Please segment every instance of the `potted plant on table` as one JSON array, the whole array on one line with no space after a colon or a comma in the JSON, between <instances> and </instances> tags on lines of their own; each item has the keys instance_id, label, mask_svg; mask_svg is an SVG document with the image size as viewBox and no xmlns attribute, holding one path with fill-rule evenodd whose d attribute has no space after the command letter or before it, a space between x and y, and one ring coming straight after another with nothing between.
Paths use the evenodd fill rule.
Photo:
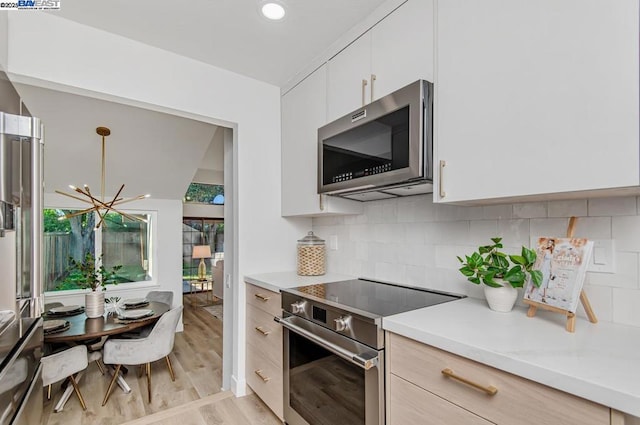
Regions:
<instances>
[{"instance_id":1,"label":"potted plant on table","mask_svg":"<svg viewBox=\"0 0 640 425\"><path fill-rule=\"evenodd\" d=\"M74 280L81 289L91 289L91 291L85 295L85 312L88 318L94 318L104 315L104 307L105 299L103 290L106 289L106 284L117 284L116 275L123 265L117 265L108 270L104 267L101 256L96 259L92 253L87 253L81 262L70 257L70 270L74 275Z\"/></svg>"},{"instance_id":2,"label":"potted plant on table","mask_svg":"<svg viewBox=\"0 0 640 425\"><path fill-rule=\"evenodd\" d=\"M501 251L503 247L502 238L491 238L492 244L480 246L477 251L465 256L465 258L457 257L462 264L460 271L471 282L478 285L483 284L485 296L490 308L495 311L506 312L511 311L517 297L517 288L523 287L530 277L534 285L539 286L542 280L542 272L533 269L536 259L536 252L523 246L520 255L508 255Z\"/></svg>"}]
</instances>

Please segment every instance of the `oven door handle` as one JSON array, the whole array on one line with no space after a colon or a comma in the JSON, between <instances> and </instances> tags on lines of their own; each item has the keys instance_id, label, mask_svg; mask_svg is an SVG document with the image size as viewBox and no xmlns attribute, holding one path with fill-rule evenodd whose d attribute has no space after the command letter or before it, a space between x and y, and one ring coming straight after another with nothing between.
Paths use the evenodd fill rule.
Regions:
<instances>
[{"instance_id":1,"label":"oven door handle","mask_svg":"<svg viewBox=\"0 0 640 425\"><path fill-rule=\"evenodd\" d=\"M365 370L368 370L378 365L378 359L377 352L371 351L372 355L365 358L358 354L323 339L306 330L290 322L286 318L276 317L273 319L284 327L297 334L315 343L336 355L360 367Z\"/></svg>"}]
</instances>

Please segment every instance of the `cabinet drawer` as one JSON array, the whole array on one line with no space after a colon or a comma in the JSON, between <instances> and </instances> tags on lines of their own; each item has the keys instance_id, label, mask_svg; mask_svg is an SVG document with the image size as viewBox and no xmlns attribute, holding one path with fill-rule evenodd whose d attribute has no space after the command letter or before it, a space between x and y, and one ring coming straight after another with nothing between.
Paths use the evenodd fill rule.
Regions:
<instances>
[{"instance_id":1,"label":"cabinet drawer","mask_svg":"<svg viewBox=\"0 0 640 425\"><path fill-rule=\"evenodd\" d=\"M247 305L247 328L246 332L247 338L247 343L255 347L260 347L263 356L277 365L282 365L282 326L277 323L273 320L273 316L251 305Z\"/></svg>"},{"instance_id":2,"label":"cabinet drawer","mask_svg":"<svg viewBox=\"0 0 640 425\"><path fill-rule=\"evenodd\" d=\"M391 374L389 382L389 392L390 396L389 407L389 425L425 424L434 425L491 425L489 422L474 414L430 393L419 387L403 379Z\"/></svg>"},{"instance_id":3,"label":"cabinet drawer","mask_svg":"<svg viewBox=\"0 0 640 425\"><path fill-rule=\"evenodd\" d=\"M387 343L390 372L418 385L424 389L484 418L499 425L526 424L600 425L609 423L609 408L487 366L394 334L389 333ZM448 367L456 375L485 387L494 386L498 392L492 396L485 392L445 376L442 371Z\"/></svg>"},{"instance_id":4,"label":"cabinet drawer","mask_svg":"<svg viewBox=\"0 0 640 425\"><path fill-rule=\"evenodd\" d=\"M279 293L267 290L251 284L246 284L247 289L246 296L248 305L252 305L272 315L273 316L280 315L281 311L281 297Z\"/></svg>"},{"instance_id":5,"label":"cabinet drawer","mask_svg":"<svg viewBox=\"0 0 640 425\"><path fill-rule=\"evenodd\" d=\"M283 419L283 370L281 364L275 364L263 356L261 348L247 343L247 368L246 372L248 385L279 418Z\"/></svg>"}]
</instances>

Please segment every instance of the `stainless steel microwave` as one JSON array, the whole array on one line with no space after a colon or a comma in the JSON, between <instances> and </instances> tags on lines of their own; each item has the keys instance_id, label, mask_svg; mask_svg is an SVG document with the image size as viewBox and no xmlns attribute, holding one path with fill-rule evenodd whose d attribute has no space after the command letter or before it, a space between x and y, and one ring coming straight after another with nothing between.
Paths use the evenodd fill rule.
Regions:
<instances>
[{"instance_id":1,"label":"stainless steel microwave","mask_svg":"<svg viewBox=\"0 0 640 425\"><path fill-rule=\"evenodd\" d=\"M419 80L371 103L318 129L318 193L340 196L363 201L432 192L433 160L433 83Z\"/></svg>"}]
</instances>

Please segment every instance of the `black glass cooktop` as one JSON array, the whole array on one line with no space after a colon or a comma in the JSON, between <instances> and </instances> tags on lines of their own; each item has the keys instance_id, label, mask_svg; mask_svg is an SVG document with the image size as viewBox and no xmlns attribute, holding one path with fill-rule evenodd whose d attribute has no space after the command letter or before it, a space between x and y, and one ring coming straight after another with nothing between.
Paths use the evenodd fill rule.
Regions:
<instances>
[{"instance_id":1,"label":"black glass cooktop","mask_svg":"<svg viewBox=\"0 0 640 425\"><path fill-rule=\"evenodd\" d=\"M282 290L302 297L312 299L336 307L355 312L364 312L371 316L384 317L463 298L464 296L424 289L404 286L362 279L354 279L352 280L340 281L306 286Z\"/></svg>"}]
</instances>

